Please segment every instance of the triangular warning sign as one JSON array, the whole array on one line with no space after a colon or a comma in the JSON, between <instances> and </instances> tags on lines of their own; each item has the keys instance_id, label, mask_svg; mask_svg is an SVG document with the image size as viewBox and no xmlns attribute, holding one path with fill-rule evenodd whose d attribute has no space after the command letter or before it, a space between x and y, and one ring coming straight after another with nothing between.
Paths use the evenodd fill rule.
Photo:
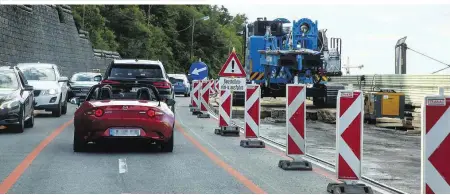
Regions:
<instances>
[{"instance_id":1,"label":"triangular warning sign","mask_svg":"<svg viewBox=\"0 0 450 195\"><path fill-rule=\"evenodd\" d=\"M226 62L222 67L222 68L219 73L219 76L224 77L246 77L246 74L239 60L236 55L236 53L232 52L228 58Z\"/></svg>"}]
</instances>

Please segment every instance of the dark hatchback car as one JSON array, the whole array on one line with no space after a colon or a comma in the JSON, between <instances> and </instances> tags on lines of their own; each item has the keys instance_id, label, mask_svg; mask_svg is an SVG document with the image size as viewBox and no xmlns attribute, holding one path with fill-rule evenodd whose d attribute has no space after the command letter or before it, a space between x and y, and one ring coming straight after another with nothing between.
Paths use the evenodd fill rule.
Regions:
<instances>
[{"instance_id":1,"label":"dark hatchback car","mask_svg":"<svg viewBox=\"0 0 450 195\"><path fill-rule=\"evenodd\" d=\"M29 128L34 126L34 102L33 87L29 85L27 81L21 71L15 66L0 66L0 131L5 130L11 130L15 132L22 133L24 130L24 128Z\"/></svg>"},{"instance_id":2,"label":"dark hatchback car","mask_svg":"<svg viewBox=\"0 0 450 195\"><path fill-rule=\"evenodd\" d=\"M139 83L150 84L156 87L161 98L165 102L170 99L174 99L174 91L171 83L163 65L160 61L146 60L130 60L122 59L112 61L106 71L103 79L101 83L103 84L134 83Z\"/></svg>"},{"instance_id":3,"label":"dark hatchback car","mask_svg":"<svg viewBox=\"0 0 450 195\"><path fill-rule=\"evenodd\" d=\"M69 97L68 98L69 100L74 97L78 97L82 102L86 98L87 94L91 88L93 86L97 84L102 80L102 76L100 73L88 72L79 72L74 74L69 82L69 94L68 92Z\"/></svg>"}]
</instances>

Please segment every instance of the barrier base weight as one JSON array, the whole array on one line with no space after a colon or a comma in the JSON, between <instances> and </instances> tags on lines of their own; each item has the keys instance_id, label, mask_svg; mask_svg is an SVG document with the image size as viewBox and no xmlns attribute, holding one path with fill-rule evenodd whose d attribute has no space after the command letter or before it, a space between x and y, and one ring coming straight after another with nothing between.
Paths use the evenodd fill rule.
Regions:
<instances>
[{"instance_id":1,"label":"barrier base weight","mask_svg":"<svg viewBox=\"0 0 450 195\"><path fill-rule=\"evenodd\" d=\"M210 118L210 117L209 113L204 113L200 112L197 116L197 118Z\"/></svg>"},{"instance_id":2,"label":"barrier base weight","mask_svg":"<svg viewBox=\"0 0 450 195\"><path fill-rule=\"evenodd\" d=\"M215 129L215 134L219 135L219 134L223 136L228 135L232 135L239 136L240 130L239 132L239 127L235 126L227 126L225 127L221 127L217 129Z\"/></svg>"},{"instance_id":3,"label":"barrier base weight","mask_svg":"<svg viewBox=\"0 0 450 195\"><path fill-rule=\"evenodd\" d=\"M327 187L327 192L334 194L373 194L373 191L371 187L367 186L364 184L354 183L356 184L340 183L329 183Z\"/></svg>"},{"instance_id":4,"label":"barrier base weight","mask_svg":"<svg viewBox=\"0 0 450 195\"><path fill-rule=\"evenodd\" d=\"M265 148L265 143L263 141L255 139L248 139L246 140L241 140L240 145L241 146L245 148Z\"/></svg>"},{"instance_id":5,"label":"barrier base weight","mask_svg":"<svg viewBox=\"0 0 450 195\"><path fill-rule=\"evenodd\" d=\"M305 160L293 160L295 161L287 160L280 160L278 166L279 167L284 170L298 170L311 171L312 169L312 164L309 162Z\"/></svg>"},{"instance_id":6,"label":"barrier base weight","mask_svg":"<svg viewBox=\"0 0 450 195\"><path fill-rule=\"evenodd\" d=\"M191 107L190 110L190 112L200 112L200 108L195 107Z\"/></svg>"}]
</instances>

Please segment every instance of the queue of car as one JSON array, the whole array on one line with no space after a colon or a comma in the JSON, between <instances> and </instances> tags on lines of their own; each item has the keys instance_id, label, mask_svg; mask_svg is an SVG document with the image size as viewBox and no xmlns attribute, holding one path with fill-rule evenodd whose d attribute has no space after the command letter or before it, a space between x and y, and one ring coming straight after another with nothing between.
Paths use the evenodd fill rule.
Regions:
<instances>
[{"instance_id":1,"label":"queue of car","mask_svg":"<svg viewBox=\"0 0 450 195\"><path fill-rule=\"evenodd\" d=\"M71 103L78 106L74 114L74 128L73 150L77 152L85 151L90 143L98 143L115 140L140 140L152 145L156 143L160 144L162 152L173 152L173 130L175 122L175 94L182 94L187 98L190 93L190 85L186 76L182 74L167 74L163 65L160 61L146 60L113 60L103 75L98 72L80 72L73 74L70 80L61 75L60 69L56 64L40 63L22 63L15 66L0 66L0 130L10 130L16 132L23 132L25 128L30 128L34 126L34 110L43 110L52 112L52 116L59 117L67 113L67 104Z\"/></svg>"}]
</instances>

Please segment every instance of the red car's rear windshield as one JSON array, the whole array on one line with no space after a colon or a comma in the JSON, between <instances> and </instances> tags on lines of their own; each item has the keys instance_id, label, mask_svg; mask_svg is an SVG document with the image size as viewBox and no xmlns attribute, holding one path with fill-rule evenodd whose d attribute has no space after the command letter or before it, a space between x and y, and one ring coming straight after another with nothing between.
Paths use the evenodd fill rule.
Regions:
<instances>
[{"instance_id":1,"label":"red car's rear windshield","mask_svg":"<svg viewBox=\"0 0 450 195\"><path fill-rule=\"evenodd\" d=\"M111 100L136 100L140 98L138 98L138 94L137 91L142 87L133 87L117 86L113 86L111 92L113 93L106 99ZM100 100L104 99L100 93L100 87L97 87L88 94L88 98L86 99L93 100ZM149 91L150 93L150 100L155 101L157 101L157 96L154 92L154 91L150 89Z\"/></svg>"},{"instance_id":2,"label":"red car's rear windshield","mask_svg":"<svg viewBox=\"0 0 450 195\"><path fill-rule=\"evenodd\" d=\"M113 65L109 73L109 77L120 78L138 78L136 77L145 78L164 78L163 73L159 65L151 65L123 64L116 64L114 65Z\"/></svg>"}]
</instances>

